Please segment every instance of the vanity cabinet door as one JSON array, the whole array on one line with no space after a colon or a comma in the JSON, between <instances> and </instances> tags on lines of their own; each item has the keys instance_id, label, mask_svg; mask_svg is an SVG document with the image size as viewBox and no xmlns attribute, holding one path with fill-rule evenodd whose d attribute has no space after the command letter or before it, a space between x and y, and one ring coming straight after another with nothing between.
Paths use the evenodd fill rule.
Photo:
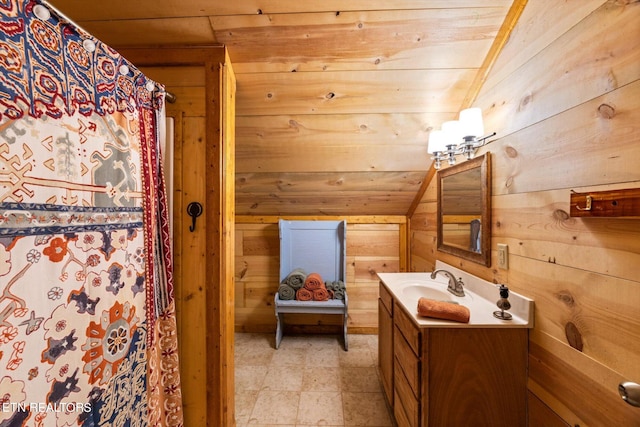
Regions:
<instances>
[{"instance_id":1,"label":"vanity cabinet door","mask_svg":"<svg viewBox=\"0 0 640 427\"><path fill-rule=\"evenodd\" d=\"M397 358L396 359L394 373L394 415L399 426L420 427L420 403L410 386Z\"/></svg>"},{"instance_id":2,"label":"vanity cabinet door","mask_svg":"<svg viewBox=\"0 0 640 427\"><path fill-rule=\"evenodd\" d=\"M416 327L416 326L410 317L396 301L394 308L394 322L399 331L402 333L408 344L417 357L420 353L420 329Z\"/></svg>"},{"instance_id":3,"label":"vanity cabinet door","mask_svg":"<svg viewBox=\"0 0 640 427\"><path fill-rule=\"evenodd\" d=\"M393 303L394 305L393 296L381 282L379 285L379 300L384 306L391 317L393 317Z\"/></svg>"},{"instance_id":4,"label":"vanity cabinet door","mask_svg":"<svg viewBox=\"0 0 640 427\"><path fill-rule=\"evenodd\" d=\"M421 391L422 387L420 354L421 344L421 334L420 329L416 327L403 309L396 304L394 308L394 330L393 334L394 368L394 415L399 426L405 426L419 427L421 416Z\"/></svg>"},{"instance_id":5,"label":"vanity cabinet door","mask_svg":"<svg viewBox=\"0 0 640 427\"><path fill-rule=\"evenodd\" d=\"M527 396L528 330L520 328L445 328L429 330L429 389L427 402L429 406L429 426L479 426L504 427L525 426L527 418L526 404Z\"/></svg>"},{"instance_id":6,"label":"vanity cabinet door","mask_svg":"<svg viewBox=\"0 0 640 427\"><path fill-rule=\"evenodd\" d=\"M403 335L397 331L394 332L394 349L395 357L397 361L397 365L404 375L407 383L417 400L420 395L420 361L416 354L412 350L409 346Z\"/></svg>"},{"instance_id":7,"label":"vanity cabinet door","mask_svg":"<svg viewBox=\"0 0 640 427\"><path fill-rule=\"evenodd\" d=\"M378 320L379 326L378 349L378 358L383 387L385 394L390 405L393 406L393 320L390 312L380 298L379 303Z\"/></svg>"}]
</instances>

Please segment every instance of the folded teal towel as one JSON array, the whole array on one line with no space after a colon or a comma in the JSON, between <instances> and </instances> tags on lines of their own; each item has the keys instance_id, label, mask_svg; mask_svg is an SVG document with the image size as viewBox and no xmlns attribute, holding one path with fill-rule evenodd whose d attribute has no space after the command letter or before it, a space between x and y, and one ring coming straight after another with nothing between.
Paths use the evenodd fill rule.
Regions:
<instances>
[{"instance_id":1,"label":"folded teal towel","mask_svg":"<svg viewBox=\"0 0 640 427\"><path fill-rule=\"evenodd\" d=\"M292 271L283 279L282 284L286 284L295 290L297 290L304 286L305 281L308 274L301 268L297 268Z\"/></svg>"},{"instance_id":2,"label":"folded teal towel","mask_svg":"<svg viewBox=\"0 0 640 427\"><path fill-rule=\"evenodd\" d=\"M279 286L278 292L280 300L294 300L296 297L296 291L292 287L287 284L284 283Z\"/></svg>"}]
</instances>

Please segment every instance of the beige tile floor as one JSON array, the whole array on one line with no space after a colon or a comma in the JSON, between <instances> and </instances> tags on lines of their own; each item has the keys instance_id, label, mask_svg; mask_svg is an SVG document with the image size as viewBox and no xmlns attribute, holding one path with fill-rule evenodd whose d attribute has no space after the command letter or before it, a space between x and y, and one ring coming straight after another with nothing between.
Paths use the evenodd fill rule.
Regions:
<instances>
[{"instance_id":1,"label":"beige tile floor","mask_svg":"<svg viewBox=\"0 0 640 427\"><path fill-rule=\"evenodd\" d=\"M274 334L259 334L237 333L235 353L236 418L238 427L251 426L370 426L387 427L394 426L383 393L377 370L377 335L349 335L349 351L345 352L337 336L331 335L285 335L278 350L274 346L275 339Z\"/></svg>"}]
</instances>

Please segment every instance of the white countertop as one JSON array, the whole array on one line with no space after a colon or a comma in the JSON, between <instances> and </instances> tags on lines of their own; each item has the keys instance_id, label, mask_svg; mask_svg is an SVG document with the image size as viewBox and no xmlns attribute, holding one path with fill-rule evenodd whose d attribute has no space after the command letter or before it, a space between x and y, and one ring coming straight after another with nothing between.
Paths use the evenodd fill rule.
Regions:
<instances>
[{"instance_id":1,"label":"white countertop","mask_svg":"<svg viewBox=\"0 0 640 427\"><path fill-rule=\"evenodd\" d=\"M457 297L446 291L448 282L448 278L440 273L432 280L429 272L413 273L377 273L380 279L396 300L411 316L416 324L420 327L457 328L533 328L533 300L511 291L509 293L509 301L512 307L508 312L512 315L512 320L504 320L494 317L493 312L499 310L496 304L500 298L498 285L491 283L448 265L438 262L435 269L445 269L454 274L456 278L461 277L464 283L465 297ZM417 315L417 303L420 296L413 292L416 288L407 289L416 285L423 285L437 290L441 287L444 292L443 299L449 299L469 308L470 312L470 322L466 323L423 317Z\"/></svg>"}]
</instances>

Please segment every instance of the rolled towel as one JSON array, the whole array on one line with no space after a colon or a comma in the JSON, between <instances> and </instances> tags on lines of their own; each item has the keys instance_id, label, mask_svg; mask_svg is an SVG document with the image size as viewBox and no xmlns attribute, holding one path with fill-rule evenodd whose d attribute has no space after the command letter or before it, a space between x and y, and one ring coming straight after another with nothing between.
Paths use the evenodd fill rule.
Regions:
<instances>
[{"instance_id":1,"label":"rolled towel","mask_svg":"<svg viewBox=\"0 0 640 427\"><path fill-rule=\"evenodd\" d=\"M313 300L316 301L327 301L329 296L328 291L323 287L313 290Z\"/></svg>"},{"instance_id":2,"label":"rolled towel","mask_svg":"<svg viewBox=\"0 0 640 427\"><path fill-rule=\"evenodd\" d=\"M325 281L325 286L327 290L334 290L332 291L341 290L345 290L346 288L343 281Z\"/></svg>"},{"instance_id":3,"label":"rolled towel","mask_svg":"<svg viewBox=\"0 0 640 427\"><path fill-rule=\"evenodd\" d=\"M295 290L297 290L303 287L307 274L302 268L298 268L293 270L284 278L282 282L290 286Z\"/></svg>"},{"instance_id":4,"label":"rolled towel","mask_svg":"<svg viewBox=\"0 0 640 427\"><path fill-rule=\"evenodd\" d=\"M311 301L313 298L313 293L304 287L299 289L296 292L296 299L300 301Z\"/></svg>"},{"instance_id":5,"label":"rolled towel","mask_svg":"<svg viewBox=\"0 0 640 427\"><path fill-rule=\"evenodd\" d=\"M463 323L468 323L470 318L470 312L468 308L464 306L452 303L434 300L421 297L418 301L417 311L420 316L456 321Z\"/></svg>"},{"instance_id":6,"label":"rolled towel","mask_svg":"<svg viewBox=\"0 0 640 427\"><path fill-rule=\"evenodd\" d=\"M306 279L304 283L304 288L305 288L311 291L318 289L324 286L324 283L320 274L316 273L310 273L306 278Z\"/></svg>"},{"instance_id":7,"label":"rolled towel","mask_svg":"<svg viewBox=\"0 0 640 427\"><path fill-rule=\"evenodd\" d=\"M341 289L338 289L333 291L334 295L334 299L343 300L344 300L345 290Z\"/></svg>"},{"instance_id":8,"label":"rolled towel","mask_svg":"<svg viewBox=\"0 0 640 427\"><path fill-rule=\"evenodd\" d=\"M287 284L284 283L279 286L278 291L279 296L280 300L294 300L296 297L296 292L292 287Z\"/></svg>"}]
</instances>

